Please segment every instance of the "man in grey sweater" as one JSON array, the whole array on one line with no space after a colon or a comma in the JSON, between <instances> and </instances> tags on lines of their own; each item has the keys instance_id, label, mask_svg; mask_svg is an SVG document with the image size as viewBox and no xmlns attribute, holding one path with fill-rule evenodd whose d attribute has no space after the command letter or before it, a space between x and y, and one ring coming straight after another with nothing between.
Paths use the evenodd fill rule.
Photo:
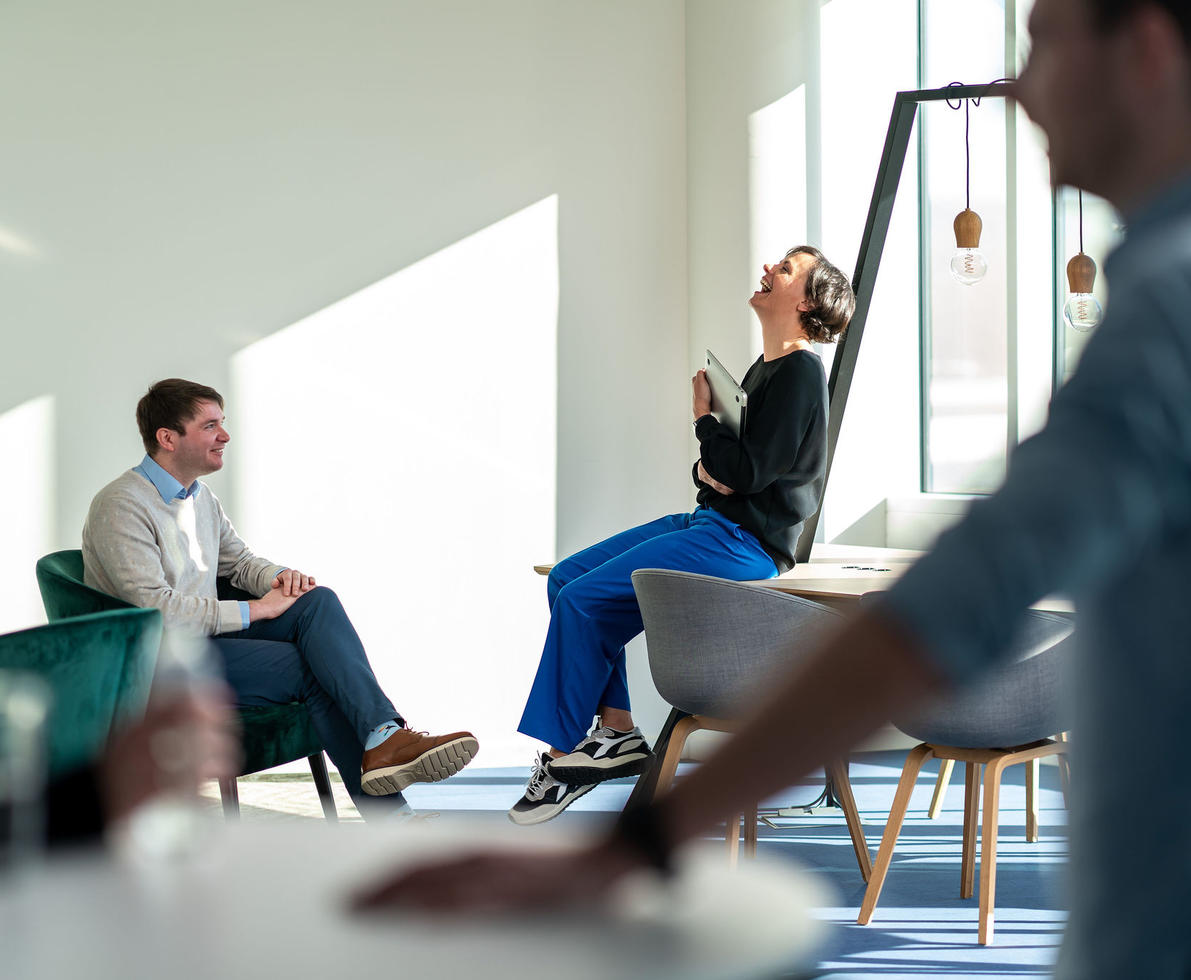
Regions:
<instances>
[{"instance_id":1,"label":"man in grey sweater","mask_svg":"<svg viewBox=\"0 0 1191 980\"><path fill-rule=\"evenodd\" d=\"M440 780L461 770L479 749L470 731L434 736L412 732L378 685L361 642L335 594L304 573L254 555L236 533L214 494L199 478L222 468L224 452L230 437L224 427L223 397L210 387L176 378L155 383L137 405L137 422L147 453L142 462L102 489L93 500L82 535L86 584L138 606L160 608L168 627L210 636L240 705L305 702L317 732L357 807L365 814L406 807L400 790L414 782ZM244 599L219 599L216 579L225 579Z\"/></svg>"}]
</instances>

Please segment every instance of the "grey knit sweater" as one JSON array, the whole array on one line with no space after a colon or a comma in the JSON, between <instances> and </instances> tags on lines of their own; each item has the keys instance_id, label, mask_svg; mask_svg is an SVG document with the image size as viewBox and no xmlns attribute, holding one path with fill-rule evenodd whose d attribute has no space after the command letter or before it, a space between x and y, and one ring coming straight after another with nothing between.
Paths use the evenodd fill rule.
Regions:
<instances>
[{"instance_id":1,"label":"grey knit sweater","mask_svg":"<svg viewBox=\"0 0 1191 980\"><path fill-rule=\"evenodd\" d=\"M217 599L216 577L227 577L233 585L256 596L264 596L283 567L253 555L235 531L214 494L204 483L190 498L165 501L150 481L131 469L101 490L93 499L81 538L86 584L140 607L156 607L162 611L167 628L184 628L207 635L239 631L243 625L237 601Z\"/></svg>"}]
</instances>

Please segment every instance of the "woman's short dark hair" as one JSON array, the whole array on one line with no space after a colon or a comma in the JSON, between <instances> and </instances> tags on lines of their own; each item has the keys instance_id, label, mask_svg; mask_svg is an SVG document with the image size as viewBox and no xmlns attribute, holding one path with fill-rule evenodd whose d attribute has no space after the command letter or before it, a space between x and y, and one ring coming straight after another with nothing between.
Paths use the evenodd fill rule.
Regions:
<instances>
[{"instance_id":1,"label":"woman's short dark hair","mask_svg":"<svg viewBox=\"0 0 1191 980\"><path fill-rule=\"evenodd\" d=\"M137 424L146 452L152 457L158 449L156 432L161 428L169 428L181 434L185 434L185 423L197 416L201 402L215 402L223 409L224 403L222 396L213 388L183 379L171 378L154 383L137 404L136 411Z\"/></svg>"},{"instance_id":2,"label":"woman's short dark hair","mask_svg":"<svg viewBox=\"0 0 1191 980\"><path fill-rule=\"evenodd\" d=\"M806 296L811 308L801 314L803 328L810 340L817 343L831 343L838 339L847 326L855 310L855 297L849 280L842 272L825 258L821 251L809 245L801 245L788 250L786 258L801 254L811 256L816 262L808 271L806 279Z\"/></svg>"}]
</instances>

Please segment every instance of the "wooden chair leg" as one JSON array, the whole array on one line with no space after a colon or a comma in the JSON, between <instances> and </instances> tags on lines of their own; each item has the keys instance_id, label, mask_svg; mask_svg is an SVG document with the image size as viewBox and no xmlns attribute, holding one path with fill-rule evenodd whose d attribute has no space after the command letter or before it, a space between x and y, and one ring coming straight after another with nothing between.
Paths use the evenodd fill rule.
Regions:
<instances>
[{"instance_id":1,"label":"wooden chair leg","mask_svg":"<svg viewBox=\"0 0 1191 980\"><path fill-rule=\"evenodd\" d=\"M980 778L980 764L970 762L965 764L965 788L961 862L961 880L960 895L961 899L971 898L974 892L975 870L975 857L979 808Z\"/></svg>"},{"instance_id":2,"label":"wooden chair leg","mask_svg":"<svg viewBox=\"0 0 1191 980\"><path fill-rule=\"evenodd\" d=\"M225 819L234 820L239 819L239 804L237 780L233 778L222 778L218 780Z\"/></svg>"},{"instance_id":3,"label":"wooden chair leg","mask_svg":"<svg viewBox=\"0 0 1191 980\"><path fill-rule=\"evenodd\" d=\"M701 724L695 716L686 716L677 721L670 735L666 749L657 777L653 793L655 799L664 793L672 784L684 746L691 733L702 728Z\"/></svg>"},{"instance_id":4,"label":"wooden chair leg","mask_svg":"<svg viewBox=\"0 0 1191 980\"><path fill-rule=\"evenodd\" d=\"M1038 759L1030 759L1025 762L1025 796L1026 814L1025 835L1028 842L1037 842L1039 835L1039 812L1038 807L1039 785L1039 773L1040 763Z\"/></svg>"},{"instance_id":5,"label":"wooden chair leg","mask_svg":"<svg viewBox=\"0 0 1191 980\"><path fill-rule=\"evenodd\" d=\"M941 759L933 797L928 812L928 818L933 819L938 817L941 811L943 798L952 774L954 759Z\"/></svg>"},{"instance_id":6,"label":"wooden chair leg","mask_svg":"<svg viewBox=\"0 0 1191 980\"><path fill-rule=\"evenodd\" d=\"M307 756L313 779L326 820L337 823L337 811L323 751Z\"/></svg>"},{"instance_id":7,"label":"wooden chair leg","mask_svg":"<svg viewBox=\"0 0 1191 980\"><path fill-rule=\"evenodd\" d=\"M933 754L932 748L925 743L917 746L909 753L900 778L871 877L868 883L857 922L863 925L870 921L891 862L893 852L909 801L922 766Z\"/></svg>"},{"instance_id":8,"label":"wooden chair leg","mask_svg":"<svg viewBox=\"0 0 1191 980\"><path fill-rule=\"evenodd\" d=\"M985 765L983 804L983 825L980 870L980 902L978 940L981 945L989 945L994 939L994 915L996 880L996 852L999 818L999 794L1004 761L997 759Z\"/></svg>"},{"instance_id":9,"label":"wooden chair leg","mask_svg":"<svg viewBox=\"0 0 1191 980\"><path fill-rule=\"evenodd\" d=\"M863 882L869 883L872 875L871 857L850 782L847 759L833 761L828 766L828 775L832 780L838 800L844 812L846 823L852 842Z\"/></svg>"},{"instance_id":10,"label":"wooden chair leg","mask_svg":"<svg viewBox=\"0 0 1191 980\"><path fill-rule=\"evenodd\" d=\"M660 732L654 746L655 758L653 764L639 776L625 804L625 809L631 809L655 798L657 794L657 784L661 761L667 754L672 733L677 723L684 718L689 717L688 713L672 708Z\"/></svg>"},{"instance_id":11,"label":"wooden chair leg","mask_svg":"<svg viewBox=\"0 0 1191 980\"><path fill-rule=\"evenodd\" d=\"M725 837L727 849L728 862L730 867L735 868L738 863L740 836L740 825L742 814L734 813L729 816L726 823Z\"/></svg>"},{"instance_id":12,"label":"wooden chair leg","mask_svg":"<svg viewBox=\"0 0 1191 980\"><path fill-rule=\"evenodd\" d=\"M744 826L744 852L747 857L755 858L756 854L758 834L758 807L754 805L743 814Z\"/></svg>"}]
</instances>

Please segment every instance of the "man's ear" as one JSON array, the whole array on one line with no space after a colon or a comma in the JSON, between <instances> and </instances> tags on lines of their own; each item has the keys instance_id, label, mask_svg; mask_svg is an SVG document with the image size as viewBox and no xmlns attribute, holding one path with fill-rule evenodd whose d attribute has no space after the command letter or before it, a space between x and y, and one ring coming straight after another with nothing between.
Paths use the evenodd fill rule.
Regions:
<instances>
[{"instance_id":1,"label":"man's ear","mask_svg":"<svg viewBox=\"0 0 1191 980\"><path fill-rule=\"evenodd\" d=\"M179 435L172 428L166 427L161 427L155 432L158 448L166 452L172 452L176 450L176 441Z\"/></svg>"}]
</instances>

